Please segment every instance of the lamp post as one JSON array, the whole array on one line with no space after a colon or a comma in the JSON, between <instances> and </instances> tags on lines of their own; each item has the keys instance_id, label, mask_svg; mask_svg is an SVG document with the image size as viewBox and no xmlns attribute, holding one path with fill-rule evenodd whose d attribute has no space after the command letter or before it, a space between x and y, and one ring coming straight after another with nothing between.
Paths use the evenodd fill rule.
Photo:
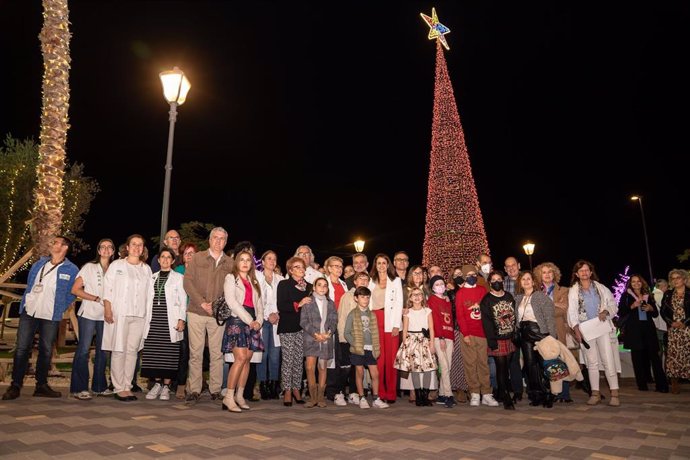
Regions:
<instances>
[{"instance_id":1,"label":"lamp post","mask_svg":"<svg viewBox=\"0 0 690 460\"><path fill-rule=\"evenodd\" d=\"M527 243L523 245L523 249L526 255L528 255L530 268L531 272L533 268L532 263L532 256L534 252L535 247L535 243L528 242Z\"/></svg>"},{"instance_id":2,"label":"lamp post","mask_svg":"<svg viewBox=\"0 0 690 460\"><path fill-rule=\"evenodd\" d=\"M640 207L644 238L645 242L647 258L649 274L650 276L650 284L654 283L653 271L652 270L650 251L647 232L646 226L646 222L644 212L642 200L642 196L638 195L634 195L629 198L633 201L638 201Z\"/></svg>"},{"instance_id":3,"label":"lamp post","mask_svg":"<svg viewBox=\"0 0 690 460\"><path fill-rule=\"evenodd\" d=\"M360 239L359 239L354 242L354 246L357 253L362 253L365 245L365 241Z\"/></svg>"},{"instance_id":4,"label":"lamp post","mask_svg":"<svg viewBox=\"0 0 690 460\"><path fill-rule=\"evenodd\" d=\"M174 67L173 70L161 72L159 76L162 84L164 97L170 106L169 117L169 130L167 152L167 156L165 168L165 178L163 198L160 239L160 244L162 247L165 234L167 230L169 206L172 164L172 158L174 134L174 128L177 116L177 107L184 103L191 85L184 73L178 67Z\"/></svg>"}]
</instances>

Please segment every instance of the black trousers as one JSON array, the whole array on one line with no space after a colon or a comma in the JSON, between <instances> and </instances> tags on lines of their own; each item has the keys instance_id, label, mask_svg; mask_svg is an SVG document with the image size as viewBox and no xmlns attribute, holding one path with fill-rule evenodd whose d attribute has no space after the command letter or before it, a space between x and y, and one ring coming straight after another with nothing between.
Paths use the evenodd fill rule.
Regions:
<instances>
[{"instance_id":1,"label":"black trousers","mask_svg":"<svg viewBox=\"0 0 690 460\"><path fill-rule=\"evenodd\" d=\"M336 333L335 350L335 368L327 370L327 381L325 394L327 398L332 400L338 393L343 392L346 396L346 387L349 387L350 392L355 392L355 381L351 377L351 372L353 368L350 364L350 343L339 343Z\"/></svg>"},{"instance_id":2,"label":"black trousers","mask_svg":"<svg viewBox=\"0 0 690 460\"><path fill-rule=\"evenodd\" d=\"M510 387L509 384L509 373L510 363L515 353L510 353L509 355L503 356L494 356L496 368L496 377L498 389L498 393L501 397L510 399L508 392Z\"/></svg>"},{"instance_id":3,"label":"black trousers","mask_svg":"<svg viewBox=\"0 0 690 460\"><path fill-rule=\"evenodd\" d=\"M653 373L656 389L660 391L668 389L668 384L659 353L658 341L655 328L641 327L641 344L645 347L631 350L631 356L636 382L638 389L646 390L650 365Z\"/></svg>"},{"instance_id":4,"label":"black trousers","mask_svg":"<svg viewBox=\"0 0 690 460\"><path fill-rule=\"evenodd\" d=\"M524 363L527 376L527 391L529 400L540 404L550 390L547 384L543 370L543 359L539 353L534 348L535 342L544 337L544 335L540 333L538 323L529 321L522 321L520 324L520 340Z\"/></svg>"}]
</instances>

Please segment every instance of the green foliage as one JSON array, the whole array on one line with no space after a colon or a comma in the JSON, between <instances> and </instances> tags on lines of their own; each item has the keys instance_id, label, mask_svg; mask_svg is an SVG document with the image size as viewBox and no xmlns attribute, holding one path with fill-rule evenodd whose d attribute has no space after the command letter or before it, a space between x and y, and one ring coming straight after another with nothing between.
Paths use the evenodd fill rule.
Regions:
<instances>
[{"instance_id":1,"label":"green foliage","mask_svg":"<svg viewBox=\"0 0 690 460\"><path fill-rule=\"evenodd\" d=\"M176 229L179 233L183 244L186 243L192 243L196 245L199 251L208 249L208 242L210 231L217 226L212 223L206 223L195 221L189 221L191 222L182 223L178 229ZM156 248L160 245L160 236L151 238Z\"/></svg>"},{"instance_id":2,"label":"green foliage","mask_svg":"<svg viewBox=\"0 0 690 460\"><path fill-rule=\"evenodd\" d=\"M685 262L687 262L690 258L690 249L685 249L685 251L681 254L677 256L678 261L682 263Z\"/></svg>"},{"instance_id":3,"label":"green foliage","mask_svg":"<svg viewBox=\"0 0 690 460\"><path fill-rule=\"evenodd\" d=\"M33 192L37 181L36 170L38 162L38 145L32 139L18 140L8 135L0 149L0 213L0 273L3 273L17 261L32 245L29 224L31 210L35 204ZM89 248L77 235L83 228L85 218L96 194L100 190L96 179L84 176L84 166L80 164L67 165L65 173L63 193L64 203L62 232L73 239L75 252Z\"/></svg>"}]
</instances>

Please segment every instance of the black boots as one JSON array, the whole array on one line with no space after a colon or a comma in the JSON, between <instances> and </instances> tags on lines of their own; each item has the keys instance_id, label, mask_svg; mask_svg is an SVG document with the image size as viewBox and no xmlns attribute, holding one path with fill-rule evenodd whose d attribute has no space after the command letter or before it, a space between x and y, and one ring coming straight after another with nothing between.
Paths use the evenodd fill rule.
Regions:
<instances>
[{"instance_id":1,"label":"black boots","mask_svg":"<svg viewBox=\"0 0 690 460\"><path fill-rule=\"evenodd\" d=\"M260 396L262 400L267 400L271 399L271 396L269 388L269 383L266 381L261 381L260 384Z\"/></svg>"},{"instance_id":2,"label":"black boots","mask_svg":"<svg viewBox=\"0 0 690 460\"><path fill-rule=\"evenodd\" d=\"M503 401L504 409L509 410L515 410L515 406L513 400L510 396L510 394L506 391L503 396L502 401Z\"/></svg>"},{"instance_id":3,"label":"black boots","mask_svg":"<svg viewBox=\"0 0 690 460\"><path fill-rule=\"evenodd\" d=\"M544 395L543 400L543 407L548 408L553 408L554 396L551 392L548 392Z\"/></svg>"},{"instance_id":4,"label":"black boots","mask_svg":"<svg viewBox=\"0 0 690 460\"><path fill-rule=\"evenodd\" d=\"M415 405L419 407L424 405L424 402L422 398L422 390L420 389L416 389L414 390L415 396Z\"/></svg>"}]
</instances>

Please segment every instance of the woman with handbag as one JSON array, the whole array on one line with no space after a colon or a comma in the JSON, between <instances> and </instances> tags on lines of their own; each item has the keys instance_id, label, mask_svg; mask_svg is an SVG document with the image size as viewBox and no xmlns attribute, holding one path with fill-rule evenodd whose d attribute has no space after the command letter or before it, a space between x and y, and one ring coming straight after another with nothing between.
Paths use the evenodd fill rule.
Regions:
<instances>
[{"instance_id":1,"label":"woman with handbag","mask_svg":"<svg viewBox=\"0 0 690 460\"><path fill-rule=\"evenodd\" d=\"M281 384L283 389L285 406L293 406L293 393L296 404L305 404L300 397L300 388L302 383L303 363L304 359L303 350L303 337L302 328L300 324L301 310L303 306L311 302L312 285L305 280L306 264L301 257L292 257L287 262L287 271L290 277L278 283L277 296L277 303L280 320L278 324L278 332L280 339L282 351L281 376Z\"/></svg>"},{"instance_id":2,"label":"woman with handbag","mask_svg":"<svg viewBox=\"0 0 690 460\"><path fill-rule=\"evenodd\" d=\"M541 404L548 408L552 408L554 396L550 391L550 384L546 381L543 369L543 360L538 352L534 348L535 344L547 336L557 337L557 332L555 324L554 305L552 300L540 290L535 289L535 281L531 272L523 272L518 275L517 281L515 302L517 306L517 321L519 329L518 336L524 361L524 366L527 370L527 391L531 406L537 406Z\"/></svg>"},{"instance_id":3,"label":"woman with handbag","mask_svg":"<svg viewBox=\"0 0 690 460\"><path fill-rule=\"evenodd\" d=\"M647 378L650 366L652 367L657 392L668 393L668 385L661 361L656 333L656 328L652 319L657 317L659 313L648 284L641 275L635 274L630 277L626 285L626 290L622 294L618 304L619 324L624 323L622 330L625 348L630 349L636 382L639 391L648 391Z\"/></svg>"},{"instance_id":4,"label":"woman with handbag","mask_svg":"<svg viewBox=\"0 0 690 460\"><path fill-rule=\"evenodd\" d=\"M574 331L576 339L581 345L588 371L592 393L586 404L595 405L601 402L599 364L603 365L607 381L611 391L610 406L620 406L618 376L619 350L613 346L611 334L604 334L584 343L582 334L580 330L580 324L588 321L597 320L604 323L617 314L617 305L610 290L599 282L593 265L589 261L581 260L574 265L571 279L572 285L569 291L569 298L568 321Z\"/></svg>"},{"instance_id":5,"label":"woman with handbag","mask_svg":"<svg viewBox=\"0 0 690 460\"><path fill-rule=\"evenodd\" d=\"M224 284L224 294L225 300L232 312L231 316L226 323L222 346L222 353L233 353L234 363L228 372L227 392L223 400L222 409L237 412L250 409L243 396L244 390L249 374L250 360L254 351L263 351L263 345L260 332L263 321L263 303L259 283L256 277L254 260L251 252L243 250L235 255L235 263L231 273L226 276Z\"/></svg>"}]
</instances>

